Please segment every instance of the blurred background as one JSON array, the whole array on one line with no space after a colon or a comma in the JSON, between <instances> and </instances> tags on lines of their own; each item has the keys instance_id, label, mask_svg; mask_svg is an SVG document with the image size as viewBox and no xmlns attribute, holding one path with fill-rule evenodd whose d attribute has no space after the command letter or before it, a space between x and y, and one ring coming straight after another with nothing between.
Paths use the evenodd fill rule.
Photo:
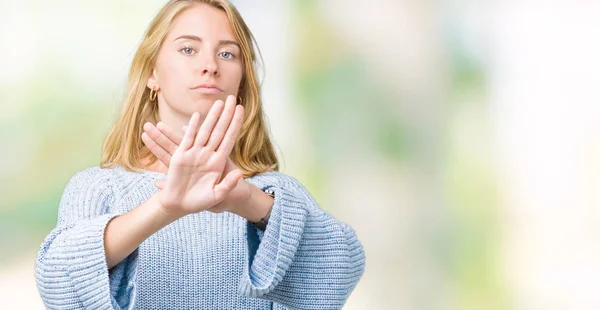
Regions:
<instances>
[{"instance_id":1,"label":"blurred background","mask_svg":"<svg viewBox=\"0 0 600 310\"><path fill-rule=\"evenodd\" d=\"M234 0L256 37L264 58L264 104L284 172L301 180L325 210L354 227L366 251L366 271L344 309L600 309L600 191L600 39L600 4L596 1L344 0ZM166 1L117 0L89 2L75 1L0 1L0 172L0 303L2 308L43 309L34 281L34 258L42 240L55 225L59 198L69 178L79 170L99 164L102 141L120 110L130 61L148 23Z\"/></svg>"}]
</instances>

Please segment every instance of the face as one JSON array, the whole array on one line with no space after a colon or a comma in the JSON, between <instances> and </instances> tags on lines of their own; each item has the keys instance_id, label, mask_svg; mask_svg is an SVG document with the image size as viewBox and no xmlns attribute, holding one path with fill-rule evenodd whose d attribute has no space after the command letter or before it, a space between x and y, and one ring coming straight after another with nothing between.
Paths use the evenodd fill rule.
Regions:
<instances>
[{"instance_id":1,"label":"face","mask_svg":"<svg viewBox=\"0 0 600 310\"><path fill-rule=\"evenodd\" d=\"M242 77L242 63L241 52L228 19L225 12L207 5L197 5L183 11L174 20L159 52L156 64L147 86L158 90L158 97L160 118L164 121L174 118L189 118L193 112L198 112L202 115L206 115L215 101L219 99L225 101L228 95L237 95Z\"/></svg>"}]
</instances>

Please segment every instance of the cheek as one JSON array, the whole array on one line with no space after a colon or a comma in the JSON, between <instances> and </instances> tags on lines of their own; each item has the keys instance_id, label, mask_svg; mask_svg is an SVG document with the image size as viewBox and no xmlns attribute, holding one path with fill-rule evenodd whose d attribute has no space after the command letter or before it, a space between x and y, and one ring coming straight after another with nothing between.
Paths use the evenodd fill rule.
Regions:
<instances>
[{"instance_id":1,"label":"cheek","mask_svg":"<svg viewBox=\"0 0 600 310\"><path fill-rule=\"evenodd\" d=\"M241 65L232 65L231 67L227 67L226 69L227 71L223 74L228 77L227 78L228 87L230 91L237 94L242 78L243 72Z\"/></svg>"},{"instance_id":2,"label":"cheek","mask_svg":"<svg viewBox=\"0 0 600 310\"><path fill-rule=\"evenodd\" d=\"M162 91L166 94L175 94L186 88L188 81L188 77L190 74L189 70L189 65L185 64L185 62L179 61L176 59L167 59L163 62L162 62L157 73L157 81Z\"/></svg>"}]
</instances>

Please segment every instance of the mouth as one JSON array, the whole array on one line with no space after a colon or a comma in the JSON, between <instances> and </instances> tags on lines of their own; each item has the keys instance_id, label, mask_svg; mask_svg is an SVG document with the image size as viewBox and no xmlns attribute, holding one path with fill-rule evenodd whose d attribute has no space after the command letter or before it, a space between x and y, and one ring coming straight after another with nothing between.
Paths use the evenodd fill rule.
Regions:
<instances>
[{"instance_id":1,"label":"mouth","mask_svg":"<svg viewBox=\"0 0 600 310\"><path fill-rule=\"evenodd\" d=\"M202 84L195 86L190 90L197 92L208 94L217 94L223 92L223 90L219 88L216 84Z\"/></svg>"}]
</instances>

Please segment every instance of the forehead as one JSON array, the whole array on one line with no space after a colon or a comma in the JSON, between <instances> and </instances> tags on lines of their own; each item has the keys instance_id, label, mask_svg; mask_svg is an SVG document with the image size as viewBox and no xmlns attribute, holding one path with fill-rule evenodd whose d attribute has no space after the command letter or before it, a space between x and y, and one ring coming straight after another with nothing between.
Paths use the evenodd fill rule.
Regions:
<instances>
[{"instance_id":1,"label":"forehead","mask_svg":"<svg viewBox=\"0 0 600 310\"><path fill-rule=\"evenodd\" d=\"M217 8L204 4L199 4L186 9L175 17L170 26L167 37L170 41L181 35L195 35L207 39L224 40L222 39L236 40L229 21L225 12Z\"/></svg>"}]
</instances>

